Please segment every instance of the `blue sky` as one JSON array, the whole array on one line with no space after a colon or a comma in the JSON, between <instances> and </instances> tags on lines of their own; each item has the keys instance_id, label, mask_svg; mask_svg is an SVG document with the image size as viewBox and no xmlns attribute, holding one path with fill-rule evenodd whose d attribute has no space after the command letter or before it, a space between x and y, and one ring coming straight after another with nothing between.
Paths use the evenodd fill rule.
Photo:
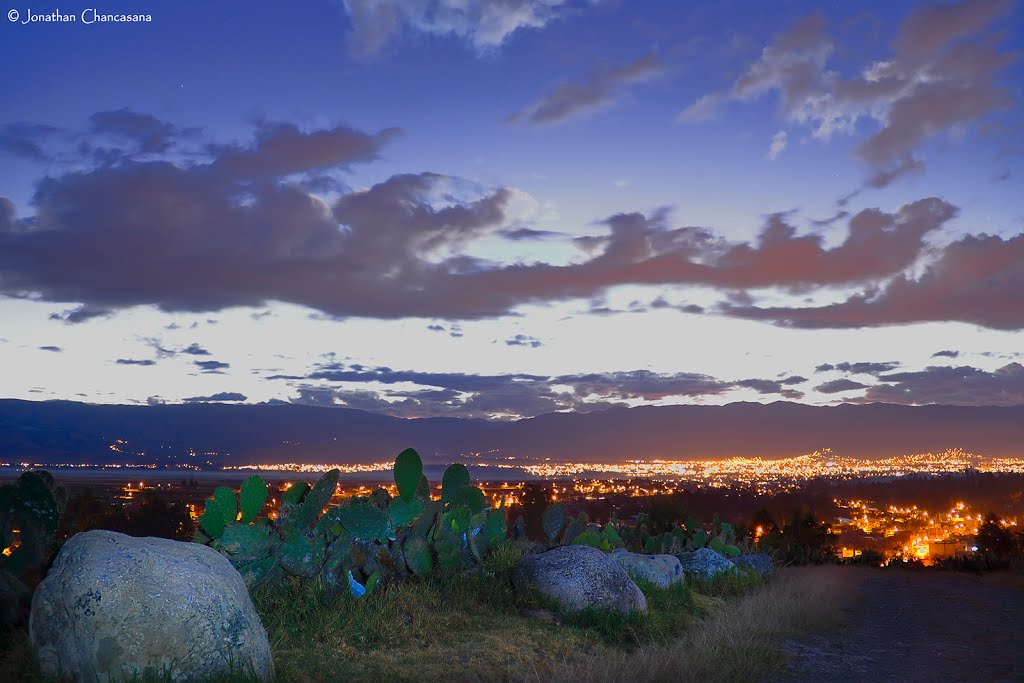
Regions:
<instances>
[{"instance_id":1,"label":"blue sky","mask_svg":"<svg viewBox=\"0 0 1024 683\"><path fill-rule=\"evenodd\" d=\"M2 110L0 137L0 365L5 397L125 403L197 400L291 401L356 407L408 416L451 414L502 418L613 405L795 400L816 404L876 400L910 403L1012 404L1024 402L1024 243L1021 7L1015 2L708 3L529 0L344 1L301 3L168 3L151 6L148 19L83 23L83 5L59 7L75 21L43 21L57 7L22 7L0 27ZM133 3L108 2L95 11L111 15L142 11Z\"/></svg>"}]
</instances>

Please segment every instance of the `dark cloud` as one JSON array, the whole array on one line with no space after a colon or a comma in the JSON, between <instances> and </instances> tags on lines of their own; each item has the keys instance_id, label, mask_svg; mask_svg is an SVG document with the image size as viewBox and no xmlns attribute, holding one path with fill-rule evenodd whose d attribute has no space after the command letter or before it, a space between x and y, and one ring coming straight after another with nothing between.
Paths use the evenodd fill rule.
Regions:
<instances>
[{"instance_id":1,"label":"dark cloud","mask_svg":"<svg viewBox=\"0 0 1024 683\"><path fill-rule=\"evenodd\" d=\"M115 361L117 365L142 366L151 366L156 365L156 361L151 359L128 359L120 358Z\"/></svg>"},{"instance_id":2,"label":"dark cloud","mask_svg":"<svg viewBox=\"0 0 1024 683\"><path fill-rule=\"evenodd\" d=\"M520 334L518 334L511 338L506 339L504 343L508 346L520 346L534 348L542 346L542 342L535 338Z\"/></svg>"},{"instance_id":3,"label":"dark cloud","mask_svg":"<svg viewBox=\"0 0 1024 683\"><path fill-rule=\"evenodd\" d=\"M187 347L179 351L179 353L196 356L208 356L212 354L207 350L197 343L192 343Z\"/></svg>"},{"instance_id":4,"label":"dark cloud","mask_svg":"<svg viewBox=\"0 0 1024 683\"><path fill-rule=\"evenodd\" d=\"M890 361L888 362L841 362L837 364L824 364L815 367L815 372L838 371L853 374L862 374L877 375L882 373L889 372L901 366L901 363L897 361Z\"/></svg>"},{"instance_id":5,"label":"dark cloud","mask_svg":"<svg viewBox=\"0 0 1024 683\"><path fill-rule=\"evenodd\" d=\"M508 228L507 209L516 192L505 187L486 191L459 179L428 173L395 175L365 190L350 191L329 204L290 181L291 175L372 158L391 133L368 135L344 127L306 133L286 124L267 124L248 147L220 147L203 164L137 159L49 177L37 183L30 229L0 231L0 293L82 305L53 317L71 324L137 305L154 305L166 311L213 311L235 306L259 306L274 301L304 305L330 317L477 319L512 314L519 305L598 296L618 284L704 285L732 292L772 286L801 292L812 286L865 283L893 276L916 262L924 247L924 238L944 225L957 210L937 197L919 200L890 213L868 208L849 218L846 237L830 248L820 234L800 234L783 213L770 216L754 243L725 241L706 228L672 226L668 210L613 215L602 223L607 232L572 240L588 257L559 266L542 262L503 264L468 255L466 247L476 239L498 236ZM701 313L702 307L680 305L678 310Z\"/></svg>"},{"instance_id":6,"label":"dark cloud","mask_svg":"<svg viewBox=\"0 0 1024 683\"><path fill-rule=\"evenodd\" d=\"M790 399L798 399L803 398L804 394L797 390L786 388L786 384L793 384L792 379L798 379L805 382L804 378L790 378L790 380L748 379L741 380L735 383L736 386L751 389L761 394L778 394Z\"/></svg>"},{"instance_id":7,"label":"dark cloud","mask_svg":"<svg viewBox=\"0 0 1024 683\"><path fill-rule=\"evenodd\" d=\"M404 33L411 32L460 38L479 52L487 52L497 48L519 29L541 28L574 7L587 5L583 0L427 0L416 2L405 0L341 0L350 22L345 41L350 55L362 58L371 57L379 53L385 46Z\"/></svg>"},{"instance_id":8,"label":"dark cloud","mask_svg":"<svg viewBox=\"0 0 1024 683\"><path fill-rule=\"evenodd\" d=\"M203 373L218 373L222 370L230 367L229 363L212 360L208 361L194 361L193 363L196 367L200 368Z\"/></svg>"},{"instance_id":9,"label":"dark cloud","mask_svg":"<svg viewBox=\"0 0 1024 683\"><path fill-rule=\"evenodd\" d=\"M0 127L0 153L19 158L35 161L49 161L53 156L44 148L47 142L60 132L57 128L47 125L18 122Z\"/></svg>"},{"instance_id":10,"label":"dark cloud","mask_svg":"<svg viewBox=\"0 0 1024 683\"><path fill-rule=\"evenodd\" d=\"M856 148L857 155L873 169L867 185L882 188L904 174L920 172L924 164L913 155L930 138L950 129L963 127L1012 104L1011 92L997 82L997 78L1018 56L999 47L1006 34L1001 29L1015 9L1011 0L969 0L956 4L922 4L912 8L899 30L891 56L865 65L856 75L846 78L828 64L837 47L827 33L823 15L810 16L776 38L728 91L703 96L679 115L680 122L707 120L724 102L752 100L774 91L779 94L783 115L791 122L810 126L816 138L827 139L835 133L853 133L864 118L877 123L877 130Z\"/></svg>"},{"instance_id":11,"label":"dark cloud","mask_svg":"<svg viewBox=\"0 0 1024 683\"><path fill-rule=\"evenodd\" d=\"M119 110L97 112L90 117L93 133L109 134L125 138L134 142L141 153L157 153L166 151L180 132L176 127L149 114L139 113L124 108Z\"/></svg>"},{"instance_id":12,"label":"dark cloud","mask_svg":"<svg viewBox=\"0 0 1024 683\"><path fill-rule=\"evenodd\" d=\"M987 405L1004 406L1024 404L1024 365L1014 362L992 371L965 366L951 367L929 367L922 371L887 374L878 377L884 384L869 387L863 400L912 404Z\"/></svg>"},{"instance_id":13,"label":"dark cloud","mask_svg":"<svg viewBox=\"0 0 1024 683\"><path fill-rule=\"evenodd\" d=\"M103 307L85 304L57 313L53 313L48 316L49 320L60 321L69 324L79 324L97 318L109 317L113 313L110 309ZM0 284L3 283L2 273L0 273ZM2 255L0 255L0 261L2 261Z\"/></svg>"},{"instance_id":14,"label":"dark cloud","mask_svg":"<svg viewBox=\"0 0 1024 683\"><path fill-rule=\"evenodd\" d=\"M586 115L614 104L630 85L652 78L662 72L662 66L655 54L649 54L635 61L613 68L606 64L599 67L583 83L564 83L527 108L508 117L507 121L511 123L526 123L534 125L553 125Z\"/></svg>"},{"instance_id":15,"label":"dark cloud","mask_svg":"<svg viewBox=\"0 0 1024 683\"><path fill-rule=\"evenodd\" d=\"M209 396L204 396L192 397L183 399L183 403L196 403L219 402L237 402L246 401L247 397L243 394L235 392L222 392Z\"/></svg>"},{"instance_id":16,"label":"dark cloud","mask_svg":"<svg viewBox=\"0 0 1024 683\"><path fill-rule=\"evenodd\" d=\"M957 358L960 354L960 352L956 350L942 350L932 354L931 358L942 357L953 358Z\"/></svg>"},{"instance_id":17,"label":"dark cloud","mask_svg":"<svg viewBox=\"0 0 1024 683\"><path fill-rule=\"evenodd\" d=\"M41 346L37 349L50 352L61 352L64 350L60 347L51 345L47 345L45 346Z\"/></svg>"},{"instance_id":18,"label":"dark cloud","mask_svg":"<svg viewBox=\"0 0 1024 683\"><path fill-rule=\"evenodd\" d=\"M382 146L401 133L400 129L390 128L371 135L346 126L339 126L332 129L304 132L292 123L265 123L257 130L255 144L248 146L214 146L212 150L217 156L210 169L223 174L233 179L273 178L291 174L323 170L376 159Z\"/></svg>"},{"instance_id":19,"label":"dark cloud","mask_svg":"<svg viewBox=\"0 0 1024 683\"><path fill-rule=\"evenodd\" d=\"M813 388L819 392L829 394L838 393L867 388L869 386L853 380L842 378L823 383Z\"/></svg>"},{"instance_id":20,"label":"dark cloud","mask_svg":"<svg viewBox=\"0 0 1024 683\"><path fill-rule=\"evenodd\" d=\"M565 236L564 233L553 231L540 230L528 228L515 228L517 229L502 230L498 233L505 238L514 241L554 238L560 238Z\"/></svg>"},{"instance_id":21,"label":"dark cloud","mask_svg":"<svg viewBox=\"0 0 1024 683\"><path fill-rule=\"evenodd\" d=\"M735 388L752 388L762 394L777 394L790 399L802 398L803 393L787 387L807 380L801 377L791 377L780 380L748 380L728 382L697 373L657 373L645 370L557 375L553 376L524 374L484 375L461 373L430 373L328 363L305 375L270 375L265 379L289 381L299 394L292 401L320 405L339 405L406 417L453 415L501 419L528 417L561 410L587 411L625 404L630 398L651 401L674 397L697 398L721 395ZM382 384L388 388L381 390L350 386L371 383ZM404 389L393 386L402 384L415 385L424 389ZM336 388L325 382L349 385Z\"/></svg>"},{"instance_id":22,"label":"dark cloud","mask_svg":"<svg viewBox=\"0 0 1024 683\"><path fill-rule=\"evenodd\" d=\"M1024 235L1020 235L1007 239L990 235L966 236L946 246L917 278L907 275L898 275L882 288L853 295L843 302L823 306L798 308L789 307L769 308L723 306L722 312L739 317L773 321L780 325L802 328L852 328L934 321L959 321L991 328L1011 330L1024 328Z\"/></svg>"}]
</instances>

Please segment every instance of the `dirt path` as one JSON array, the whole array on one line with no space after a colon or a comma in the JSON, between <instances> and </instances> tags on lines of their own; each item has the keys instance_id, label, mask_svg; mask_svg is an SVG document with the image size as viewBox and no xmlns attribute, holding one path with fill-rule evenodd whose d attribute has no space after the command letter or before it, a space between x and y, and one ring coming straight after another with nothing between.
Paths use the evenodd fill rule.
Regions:
<instances>
[{"instance_id":1,"label":"dirt path","mask_svg":"<svg viewBox=\"0 0 1024 683\"><path fill-rule=\"evenodd\" d=\"M1024 588L964 574L933 572L872 571L865 574L859 589L858 601L840 631L787 642L784 649L795 657L787 681L928 681L1024 681Z\"/></svg>"}]
</instances>

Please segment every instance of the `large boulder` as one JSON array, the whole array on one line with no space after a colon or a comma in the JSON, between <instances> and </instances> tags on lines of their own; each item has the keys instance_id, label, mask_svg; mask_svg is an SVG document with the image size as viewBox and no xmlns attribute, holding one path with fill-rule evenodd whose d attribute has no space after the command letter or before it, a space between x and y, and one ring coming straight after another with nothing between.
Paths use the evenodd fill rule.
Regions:
<instances>
[{"instance_id":1,"label":"large boulder","mask_svg":"<svg viewBox=\"0 0 1024 683\"><path fill-rule=\"evenodd\" d=\"M513 569L512 576L513 585L520 591L534 589L556 600L563 611L571 612L590 607L614 610L626 614L636 611L647 613L646 598L620 564L610 556L590 546L571 545L556 548L543 553L522 557Z\"/></svg>"},{"instance_id":2,"label":"large boulder","mask_svg":"<svg viewBox=\"0 0 1024 683\"><path fill-rule=\"evenodd\" d=\"M710 548L702 548L695 551L681 553L676 555L682 566L683 572L696 574L704 578L709 579L723 572L736 571L735 565L722 555Z\"/></svg>"},{"instance_id":3,"label":"large boulder","mask_svg":"<svg viewBox=\"0 0 1024 683\"><path fill-rule=\"evenodd\" d=\"M762 576L769 576L773 574L775 569L774 562L771 556L763 553L757 554L745 555L736 557L731 560L735 567L747 567L753 570Z\"/></svg>"},{"instance_id":4,"label":"large boulder","mask_svg":"<svg viewBox=\"0 0 1024 683\"><path fill-rule=\"evenodd\" d=\"M613 558L622 566L631 577L645 580L662 588L666 588L675 583L683 582L685 578L682 566L678 558L672 555L666 554L651 555L632 553L624 549L616 549L612 554Z\"/></svg>"},{"instance_id":5,"label":"large boulder","mask_svg":"<svg viewBox=\"0 0 1024 683\"><path fill-rule=\"evenodd\" d=\"M44 675L101 683L143 677L146 670L169 680L205 679L239 671L267 680L273 673L273 662L265 630L256 613L242 577L220 553L204 545L158 538L136 538L109 531L96 530L74 535L62 548L49 572L36 591L31 604L30 633Z\"/></svg>"}]
</instances>

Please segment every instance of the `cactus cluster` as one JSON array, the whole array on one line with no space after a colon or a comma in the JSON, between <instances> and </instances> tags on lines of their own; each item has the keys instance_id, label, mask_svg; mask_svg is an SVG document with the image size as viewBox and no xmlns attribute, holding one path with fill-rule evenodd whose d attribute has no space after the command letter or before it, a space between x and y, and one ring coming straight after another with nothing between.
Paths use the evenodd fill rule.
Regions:
<instances>
[{"instance_id":1,"label":"cactus cluster","mask_svg":"<svg viewBox=\"0 0 1024 683\"><path fill-rule=\"evenodd\" d=\"M0 599L0 626L17 620L30 595L32 584L40 579L54 548L54 536L67 503L67 496L63 487L57 486L52 476L46 471L29 471L23 473L16 482L0 487Z\"/></svg>"},{"instance_id":2,"label":"cactus cluster","mask_svg":"<svg viewBox=\"0 0 1024 683\"><path fill-rule=\"evenodd\" d=\"M651 535L646 530L646 516L641 514L629 540L645 554L673 554L701 549L707 547L712 549L726 557L737 557L741 552L736 543L735 528L731 524L721 521L717 514L708 528L692 517L684 525L678 526L668 532Z\"/></svg>"},{"instance_id":3,"label":"cactus cluster","mask_svg":"<svg viewBox=\"0 0 1024 683\"><path fill-rule=\"evenodd\" d=\"M267 486L257 474L246 479L237 495L228 487L218 487L200 518L195 540L221 551L241 573L251 589L292 576L308 579L321 578L330 591L346 589L358 597L371 593L378 584L409 576L427 577L436 569L453 570L482 565L487 551L506 536L504 509L490 509L480 488L472 485L467 468L459 463L449 466L443 475L441 499L432 502L420 455L408 448L397 456L393 470L398 496L393 498L382 488L367 496L351 496L334 507L329 506L340 476L338 470L327 471L312 488L300 482L284 492L277 520L258 516L268 496Z\"/></svg>"},{"instance_id":4,"label":"cactus cluster","mask_svg":"<svg viewBox=\"0 0 1024 683\"><path fill-rule=\"evenodd\" d=\"M588 545L607 552L624 544L618 532L615 521L611 520L603 526L590 522L586 513L582 512L575 518L569 517L565 506L561 503L553 503L543 511L542 526L548 543L552 545Z\"/></svg>"}]
</instances>

